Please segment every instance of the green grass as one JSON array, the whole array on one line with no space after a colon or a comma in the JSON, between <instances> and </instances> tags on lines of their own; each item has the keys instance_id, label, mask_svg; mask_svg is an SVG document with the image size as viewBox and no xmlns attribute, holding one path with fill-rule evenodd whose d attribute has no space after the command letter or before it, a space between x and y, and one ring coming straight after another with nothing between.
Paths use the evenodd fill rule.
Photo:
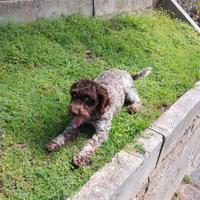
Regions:
<instances>
[{"instance_id":1,"label":"green grass","mask_svg":"<svg viewBox=\"0 0 200 200\"><path fill-rule=\"evenodd\" d=\"M141 15L129 16L120 16L111 20L107 20L78 17L59 18L53 21L41 20L31 24L23 25L8 24L0 27L0 199L5 200L31 200L64 199L78 190L88 180L91 175L106 163L110 161L112 157L126 145L132 142L134 137L138 135L159 116L166 105L170 105L189 89L200 79L200 37L186 24L175 20L160 11ZM143 107L139 113L131 116L127 113L125 107L114 119L108 140L98 150L92 160L93 164L89 167L74 170L71 160L84 144L89 134L81 134L74 143L62 148L60 152L49 154L45 153L45 146L49 140L57 135L63 130L69 121L66 108L70 100L69 89L72 83L76 80L84 78L94 78L102 71L109 68L116 68L125 69L133 73L147 66L153 68L153 74L145 79L136 82L136 86L143 101Z\"/></svg>"}]
</instances>

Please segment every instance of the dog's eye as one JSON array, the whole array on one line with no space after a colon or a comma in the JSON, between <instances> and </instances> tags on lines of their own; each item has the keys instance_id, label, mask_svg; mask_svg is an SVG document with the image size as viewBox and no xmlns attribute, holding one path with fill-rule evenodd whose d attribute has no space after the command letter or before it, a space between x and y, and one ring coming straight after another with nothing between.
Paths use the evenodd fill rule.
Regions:
<instances>
[{"instance_id":1,"label":"dog's eye","mask_svg":"<svg viewBox=\"0 0 200 200\"><path fill-rule=\"evenodd\" d=\"M76 93L72 93L72 98L77 98L77 94Z\"/></svg>"},{"instance_id":2,"label":"dog's eye","mask_svg":"<svg viewBox=\"0 0 200 200\"><path fill-rule=\"evenodd\" d=\"M86 98L85 96L84 101L87 105L93 105L94 101L87 97Z\"/></svg>"}]
</instances>

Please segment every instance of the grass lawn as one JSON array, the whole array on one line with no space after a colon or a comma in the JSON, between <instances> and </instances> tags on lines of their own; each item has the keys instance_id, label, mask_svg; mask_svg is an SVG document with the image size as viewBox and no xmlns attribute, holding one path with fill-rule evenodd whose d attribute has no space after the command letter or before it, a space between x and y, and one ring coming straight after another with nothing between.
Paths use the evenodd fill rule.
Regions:
<instances>
[{"instance_id":1,"label":"grass lawn","mask_svg":"<svg viewBox=\"0 0 200 200\"><path fill-rule=\"evenodd\" d=\"M200 79L200 38L189 25L175 20L160 11L141 15L127 16L120 16L110 20L75 17L59 18L52 21L42 20L26 25L20 25L10 24L0 27L0 200L50 200L64 199L78 190L88 180L90 176L107 162L128 143L134 144L134 137L138 135L163 112L163 108L173 103ZM143 107L137 115L130 115L126 112L126 108L116 116L113 122L109 138L98 150L93 159L93 164L89 167L75 170L71 162L73 157L81 148L88 137L88 133L82 134L70 145L62 148L60 152L49 154L45 153L45 144L63 130L69 121L66 108L70 100L69 89L73 81L85 78L94 78L102 71L109 68L116 68L125 69L133 73L147 66L153 68L152 76L136 82L136 86L143 101Z\"/></svg>"}]
</instances>

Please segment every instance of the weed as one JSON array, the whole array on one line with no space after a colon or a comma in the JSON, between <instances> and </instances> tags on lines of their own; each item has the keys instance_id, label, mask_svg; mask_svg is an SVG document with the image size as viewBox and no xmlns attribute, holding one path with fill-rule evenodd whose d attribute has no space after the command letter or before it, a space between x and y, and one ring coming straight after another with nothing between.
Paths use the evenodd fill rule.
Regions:
<instances>
[{"instance_id":1,"label":"weed","mask_svg":"<svg viewBox=\"0 0 200 200\"><path fill-rule=\"evenodd\" d=\"M134 149L139 153L143 155L146 153L146 150L142 144L134 144Z\"/></svg>"},{"instance_id":2,"label":"weed","mask_svg":"<svg viewBox=\"0 0 200 200\"><path fill-rule=\"evenodd\" d=\"M189 175L185 175L183 179L183 182L187 184L191 184L192 182L192 177Z\"/></svg>"}]
</instances>

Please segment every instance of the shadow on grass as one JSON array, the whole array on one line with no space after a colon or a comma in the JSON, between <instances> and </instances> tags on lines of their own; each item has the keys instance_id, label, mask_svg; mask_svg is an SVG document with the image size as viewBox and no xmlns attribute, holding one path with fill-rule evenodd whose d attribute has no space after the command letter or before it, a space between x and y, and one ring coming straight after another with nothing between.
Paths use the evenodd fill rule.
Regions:
<instances>
[{"instance_id":1,"label":"shadow on grass","mask_svg":"<svg viewBox=\"0 0 200 200\"><path fill-rule=\"evenodd\" d=\"M40 127L38 133L37 125L33 126L32 125L31 129L27 128L29 127L25 128L30 130L23 133L25 134L21 134L17 135L15 132L15 137L18 142L21 143L20 141L24 141L22 142L27 145L30 149L31 150L42 152L46 154L47 153L46 148L47 143L56 137L63 132L66 127L70 124L71 118L68 114L67 114L60 116L56 116L61 118L60 119L59 121L50 120L45 122L41 122ZM71 142L63 146L64 149L67 146L72 146L81 138L85 141L86 139L91 138L95 131L95 128L90 124L84 124L80 126L78 136Z\"/></svg>"}]
</instances>

